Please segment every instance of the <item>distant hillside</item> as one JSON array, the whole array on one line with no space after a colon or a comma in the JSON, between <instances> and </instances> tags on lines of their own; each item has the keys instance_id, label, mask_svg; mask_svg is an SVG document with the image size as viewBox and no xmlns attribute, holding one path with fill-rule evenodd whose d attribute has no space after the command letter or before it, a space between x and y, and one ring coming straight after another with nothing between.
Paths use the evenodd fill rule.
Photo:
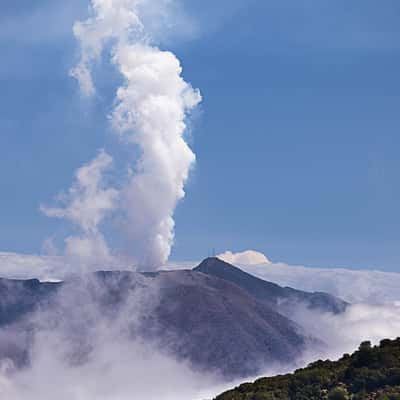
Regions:
<instances>
[{"instance_id":1,"label":"distant hillside","mask_svg":"<svg viewBox=\"0 0 400 400\"><path fill-rule=\"evenodd\" d=\"M346 355L337 362L325 361L318 361L303 369L298 370L293 374L260 379L253 383L246 383L217 397L215 400L342 400L350 399L357 400L400 400L400 338L393 341L387 340L382 340L379 346L372 347L369 341L361 344L359 350L352 355Z\"/></svg>"},{"instance_id":2,"label":"distant hillside","mask_svg":"<svg viewBox=\"0 0 400 400\"><path fill-rule=\"evenodd\" d=\"M349 304L329 294L320 292L310 293L286 287L282 287L276 284L260 279L241 270L240 269L217 258L208 258L201 263L194 271L217 277L231 282L240 287L257 299L282 312L290 314L291 309L298 306L300 302L312 309L338 314L344 311Z\"/></svg>"}]
</instances>

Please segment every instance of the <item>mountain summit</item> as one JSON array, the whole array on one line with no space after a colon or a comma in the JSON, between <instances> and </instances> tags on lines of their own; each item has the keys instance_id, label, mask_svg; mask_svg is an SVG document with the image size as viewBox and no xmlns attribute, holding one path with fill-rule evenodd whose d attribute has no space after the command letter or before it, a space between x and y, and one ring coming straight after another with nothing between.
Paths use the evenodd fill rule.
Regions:
<instances>
[{"instance_id":1,"label":"mountain summit","mask_svg":"<svg viewBox=\"0 0 400 400\"><path fill-rule=\"evenodd\" d=\"M198 266L193 270L205 274L229 281L240 287L258 300L267 304L275 309L277 308L284 313L290 313L290 309L302 302L306 307L324 312L328 312L336 314L344 312L348 304L342 300L326 293L320 292L311 293L302 291L287 287L283 287L271 282L265 281L247 273L236 267L216 257L206 259Z\"/></svg>"}]
</instances>

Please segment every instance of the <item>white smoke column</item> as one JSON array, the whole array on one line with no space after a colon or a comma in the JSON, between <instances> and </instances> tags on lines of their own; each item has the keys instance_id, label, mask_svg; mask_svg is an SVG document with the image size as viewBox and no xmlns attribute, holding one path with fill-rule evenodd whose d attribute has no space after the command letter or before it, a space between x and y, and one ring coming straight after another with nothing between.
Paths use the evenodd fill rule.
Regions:
<instances>
[{"instance_id":1,"label":"white smoke column","mask_svg":"<svg viewBox=\"0 0 400 400\"><path fill-rule=\"evenodd\" d=\"M126 222L124 228L129 245L129 251L141 267L155 268L163 264L169 257L174 237L174 225L173 214L177 204L185 195L184 188L191 167L195 160L195 155L184 140L184 135L186 128L185 120L187 113L201 101L199 90L195 90L181 78L182 69L179 61L172 52L164 51L151 45L140 18L140 10L156 6L155 1L123 0L91 0L91 16L85 23L77 22L74 28L75 35L81 44L82 55L79 65L72 71L72 75L78 79L82 92L91 96L95 91L90 69L92 63L100 58L104 48L110 40L113 45L110 58L124 78L124 84L117 91L115 108L111 115L112 127L128 142L139 147L141 155L135 167L135 173L128 184L121 191L122 198L121 206L126 216Z\"/></svg>"}]
</instances>

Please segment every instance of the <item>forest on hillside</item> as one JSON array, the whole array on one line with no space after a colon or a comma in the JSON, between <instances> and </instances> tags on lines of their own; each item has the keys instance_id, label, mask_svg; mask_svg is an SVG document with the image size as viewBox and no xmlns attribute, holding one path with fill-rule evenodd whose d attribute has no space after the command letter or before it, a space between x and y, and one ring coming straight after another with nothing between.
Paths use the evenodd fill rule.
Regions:
<instances>
[{"instance_id":1,"label":"forest on hillside","mask_svg":"<svg viewBox=\"0 0 400 400\"><path fill-rule=\"evenodd\" d=\"M253 383L245 383L234 389L218 396L215 400L348 400L400 400L400 338L393 340L385 339L377 346L372 346L370 342L363 342L357 351L351 355L345 354L339 361L321 360L317 361L302 369L297 370L292 374L259 379Z\"/></svg>"}]
</instances>

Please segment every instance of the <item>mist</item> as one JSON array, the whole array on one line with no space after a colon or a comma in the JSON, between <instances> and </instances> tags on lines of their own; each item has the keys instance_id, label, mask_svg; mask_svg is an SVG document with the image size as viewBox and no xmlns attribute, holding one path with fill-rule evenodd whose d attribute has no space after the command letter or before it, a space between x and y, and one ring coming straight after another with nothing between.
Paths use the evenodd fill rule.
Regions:
<instances>
[{"instance_id":1,"label":"mist","mask_svg":"<svg viewBox=\"0 0 400 400\"><path fill-rule=\"evenodd\" d=\"M305 362L309 362L321 359L329 359L334 360L339 358L346 353L351 353L357 349L361 342L370 340L372 344L377 345L384 338L395 339L400 336L400 307L399 303L393 303L374 305L363 303L350 305L343 314L334 315L329 313L319 313L314 310L310 310L300 305L291 316L293 320L306 329L307 333L314 336L323 341L325 345L322 349L311 347L307 349L304 355Z\"/></svg>"},{"instance_id":2,"label":"mist","mask_svg":"<svg viewBox=\"0 0 400 400\"><path fill-rule=\"evenodd\" d=\"M15 349L28 349L28 363L22 367L13 364L11 360L3 360L0 366L0 397L14 400L41 399L96 400L100 399L115 400L142 399L151 400L162 399L171 400L206 399L228 387L217 375L198 370L185 360L180 360L163 347L160 339L148 333L141 332L143 320L150 316L158 301L158 288L141 276L136 275L130 280L124 279L123 285L129 288L129 295L120 299L106 295L105 285L114 293L121 291L121 280L113 277L107 282L92 275L86 275L63 286L52 299L51 303L23 321L2 330L2 343L13 343Z\"/></svg>"}]
</instances>

